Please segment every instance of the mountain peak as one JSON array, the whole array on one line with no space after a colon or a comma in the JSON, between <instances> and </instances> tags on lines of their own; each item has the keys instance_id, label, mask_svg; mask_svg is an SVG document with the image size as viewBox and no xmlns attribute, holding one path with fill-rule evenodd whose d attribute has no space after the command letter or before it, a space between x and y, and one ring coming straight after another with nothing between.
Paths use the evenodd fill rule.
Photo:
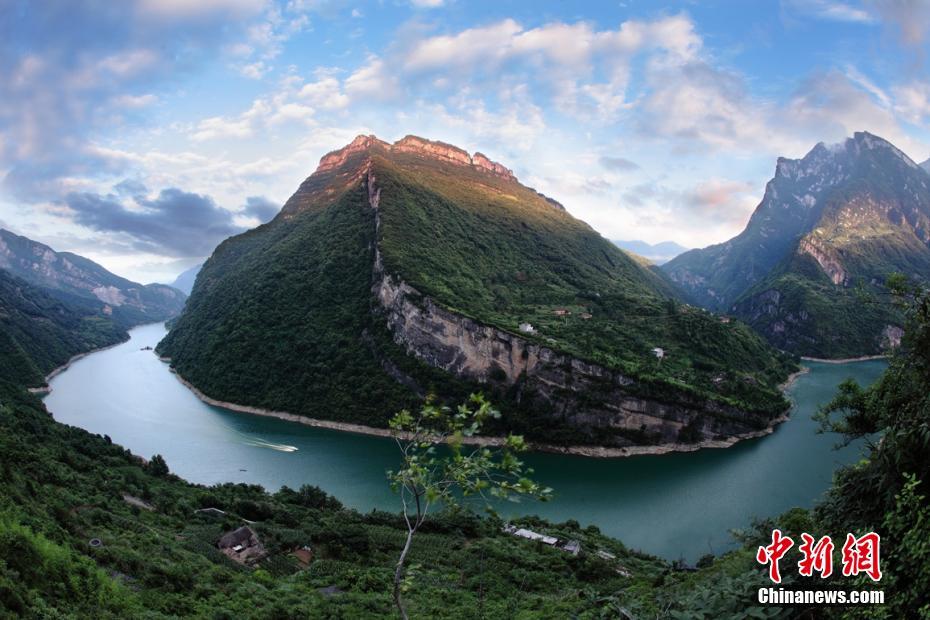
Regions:
<instances>
[{"instance_id":1,"label":"mountain peak","mask_svg":"<svg viewBox=\"0 0 930 620\"><path fill-rule=\"evenodd\" d=\"M493 161L479 151L471 155L465 150L447 143L431 140L414 135L408 135L391 144L372 135L359 135L347 145L325 155L320 161L317 172L325 172L339 167L355 154L380 149L393 153L409 153L450 163L476 168L505 179L517 181L512 171L501 164Z\"/></svg>"},{"instance_id":2,"label":"mountain peak","mask_svg":"<svg viewBox=\"0 0 930 620\"><path fill-rule=\"evenodd\" d=\"M842 176L864 153L885 154L893 156L911 168L920 168L913 160L887 140L867 131L860 131L842 141L831 144L819 142L802 158L798 159L778 157L775 177L786 177L795 181L807 177L821 177Z\"/></svg>"}]
</instances>

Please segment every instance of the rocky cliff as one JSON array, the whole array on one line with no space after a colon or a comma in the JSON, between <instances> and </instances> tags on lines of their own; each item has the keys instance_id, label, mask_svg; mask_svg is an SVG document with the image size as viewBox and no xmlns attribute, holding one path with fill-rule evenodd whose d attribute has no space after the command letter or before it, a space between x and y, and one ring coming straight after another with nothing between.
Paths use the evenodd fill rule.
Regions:
<instances>
[{"instance_id":1,"label":"rocky cliff","mask_svg":"<svg viewBox=\"0 0 930 620\"><path fill-rule=\"evenodd\" d=\"M111 318L125 328L144 322L161 321L174 317L182 310L187 297L183 292L168 286L157 284L143 285L115 275L90 259L68 252L57 252L45 245L0 228L0 267L66 301L93 310L99 315Z\"/></svg>"},{"instance_id":2,"label":"rocky cliff","mask_svg":"<svg viewBox=\"0 0 930 620\"><path fill-rule=\"evenodd\" d=\"M741 234L724 243L683 254L663 266L669 276L705 307L734 314L756 328L775 346L801 355L844 358L882 353L895 340L885 335L901 327L903 319L883 284L891 273L901 273L916 281L926 281L930 272L930 175L891 143L866 132L857 132L853 137L834 145L817 144L802 160L779 158L774 176L766 186L764 197Z\"/></svg>"},{"instance_id":3,"label":"rocky cliff","mask_svg":"<svg viewBox=\"0 0 930 620\"><path fill-rule=\"evenodd\" d=\"M170 358L177 372L213 400L344 423L383 427L393 411L416 406L427 393L451 403L478 389L487 392L505 413L496 431L520 432L538 444L624 447L723 442L764 431L788 408L776 387L793 366L744 326L730 323L676 301L667 282L566 212L559 204L520 184L509 170L478 153L411 136L391 144L362 135L347 146L324 156L317 170L303 182L274 221L223 243L203 268L187 309L158 350ZM655 348L668 353L657 359Z\"/></svg>"},{"instance_id":4,"label":"rocky cliff","mask_svg":"<svg viewBox=\"0 0 930 620\"><path fill-rule=\"evenodd\" d=\"M505 386L536 411L543 423L546 417L559 424L569 424L606 447L615 448L649 445L710 443L756 436L784 419L781 415L755 413L666 389L664 398L642 398L636 380L617 371L562 353L509 332L481 323L445 308L407 283L385 272L380 249L375 247L372 292L385 313L385 319L396 343L422 362L463 379L494 387ZM382 227L379 209L381 194L374 173L368 170L366 183L370 206L375 213L376 231Z\"/></svg>"}]
</instances>

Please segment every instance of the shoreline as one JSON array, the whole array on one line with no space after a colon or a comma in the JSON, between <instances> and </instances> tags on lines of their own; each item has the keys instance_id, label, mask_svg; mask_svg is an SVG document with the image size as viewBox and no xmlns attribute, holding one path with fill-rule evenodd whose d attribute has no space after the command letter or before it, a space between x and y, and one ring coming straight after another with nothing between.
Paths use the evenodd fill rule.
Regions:
<instances>
[{"instance_id":1,"label":"shoreline","mask_svg":"<svg viewBox=\"0 0 930 620\"><path fill-rule=\"evenodd\" d=\"M728 448L741 441L765 436L774 432L778 426L790 418L790 409L771 421L767 428L719 440L707 440L691 444L673 443L651 446L610 447L582 445L566 446L527 441L530 451L543 452L597 458L622 458L634 456L693 452L704 448L715 449ZM219 400L209 397L185 379L173 368L169 367L169 371L200 400L206 404L235 412L274 418L314 427L344 432L388 438L393 436L389 429L352 423L318 419L281 411L276 411ZM464 439L466 445L491 446L502 446L506 438L493 436L476 436ZM791 375L780 388L784 391L800 376L810 370L806 368ZM171 359L157 356L160 361L168 364Z\"/></svg>"},{"instance_id":2,"label":"shoreline","mask_svg":"<svg viewBox=\"0 0 930 620\"><path fill-rule=\"evenodd\" d=\"M51 393L52 389L49 382L55 377L70 368L72 364L92 354L104 351L115 347L125 343L131 339L127 332L126 338L113 344L100 347L75 355L70 358L63 364L53 369L50 373L45 376L45 383L43 386L26 388L29 393L37 395L46 395Z\"/></svg>"},{"instance_id":3,"label":"shoreline","mask_svg":"<svg viewBox=\"0 0 930 620\"><path fill-rule=\"evenodd\" d=\"M839 358L835 359L827 358L818 358L806 356L801 356L801 361L806 361L831 364L841 364L875 360L882 359L887 359L891 356L883 354L878 355L870 355L851 358Z\"/></svg>"},{"instance_id":4,"label":"shoreline","mask_svg":"<svg viewBox=\"0 0 930 620\"><path fill-rule=\"evenodd\" d=\"M799 377L810 372L810 367L802 366L801 365L801 369L795 372L790 374L788 378L782 383L778 387L780 391L784 394L792 387Z\"/></svg>"}]
</instances>

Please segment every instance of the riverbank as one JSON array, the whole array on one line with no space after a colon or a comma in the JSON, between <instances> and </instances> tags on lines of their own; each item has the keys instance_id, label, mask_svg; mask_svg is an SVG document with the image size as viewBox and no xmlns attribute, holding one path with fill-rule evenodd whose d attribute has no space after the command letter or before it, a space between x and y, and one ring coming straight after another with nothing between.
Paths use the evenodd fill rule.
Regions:
<instances>
[{"instance_id":1,"label":"riverbank","mask_svg":"<svg viewBox=\"0 0 930 620\"><path fill-rule=\"evenodd\" d=\"M872 355L870 356L863 356L851 358L841 358L837 359L819 358L805 356L801 356L801 360L821 363L834 364L841 364L884 359L888 359L889 355Z\"/></svg>"},{"instance_id":2,"label":"riverbank","mask_svg":"<svg viewBox=\"0 0 930 620\"><path fill-rule=\"evenodd\" d=\"M527 442L530 450L542 452L598 458L623 458L635 456L691 452L706 448L728 448L743 440L758 438L772 433L778 425L789 419L790 410L773 420L767 428L719 440L708 440L689 444L675 443L650 446L611 447L580 445L565 446L535 442ZM185 379L173 368L168 368L177 380L200 400L206 404L236 412L275 418L314 427L358 434L389 438L393 437L391 429L374 427L366 425L312 418L287 412L271 410L218 400L208 396ZM472 445L494 447L503 445L505 438L492 436L474 436L463 439L465 444ZM810 369L803 369L790 376L784 385L789 387L793 380ZM170 362L170 358L159 357L158 359L166 364Z\"/></svg>"},{"instance_id":3,"label":"riverbank","mask_svg":"<svg viewBox=\"0 0 930 620\"><path fill-rule=\"evenodd\" d=\"M783 383L779 385L779 390L787 395L787 391L792 387L798 378L810 372L810 368L802 366L801 369L789 375L789 376Z\"/></svg>"},{"instance_id":4,"label":"riverbank","mask_svg":"<svg viewBox=\"0 0 930 620\"><path fill-rule=\"evenodd\" d=\"M33 387L27 388L28 392L38 395L46 395L51 393L50 381L59 374L67 370L76 362L92 354L110 349L125 343L131 339L128 332L122 340L113 344L100 347L72 356L68 361L52 370L45 378L45 385L37 387Z\"/></svg>"}]
</instances>

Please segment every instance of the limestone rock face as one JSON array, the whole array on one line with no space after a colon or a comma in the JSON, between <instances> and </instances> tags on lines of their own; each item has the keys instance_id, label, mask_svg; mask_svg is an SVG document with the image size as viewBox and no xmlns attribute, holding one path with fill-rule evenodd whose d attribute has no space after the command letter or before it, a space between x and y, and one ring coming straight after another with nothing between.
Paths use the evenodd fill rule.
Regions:
<instances>
[{"instance_id":1,"label":"limestone rock face","mask_svg":"<svg viewBox=\"0 0 930 620\"><path fill-rule=\"evenodd\" d=\"M803 159L778 159L774 176L766 186L764 196L741 234L724 243L684 253L661 267L704 308L731 313L751 324L775 346L800 355L843 358L880 353L887 342L884 333L886 325L901 326L904 321L882 285L891 273L901 273L920 282L930 280L930 175L889 142L866 132L860 132L836 145L817 144ZM773 291L780 295L774 304L770 302Z\"/></svg>"},{"instance_id":2,"label":"limestone rock face","mask_svg":"<svg viewBox=\"0 0 930 620\"><path fill-rule=\"evenodd\" d=\"M98 264L83 257L67 252L57 252L45 245L0 228L0 267L30 283L67 298L76 297L94 302L98 314L114 317L121 326L128 327L144 322L160 321L174 317L182 310L187 297L183 292L168 286L157 284L143 285L115 275Z\"/></svg>"},{"instance_id":3,"label":"limestone rock face","mask_svg":"<svg viewBox=\"0 0 930 620\"><path fill-rule=\"evenodd\" d=\"M427 394L449 403L483 390L504 413L491 432L516 432L539 444L627 447L723 442L764 432L778 421L789 405L776 388L793 364L741 324L724 325L718 318L682 303L667 280L570 215L559 203L518 182L511 170L479 153L410 135L391 144L373 136L359 136L346 146L325 155L272 222L224 242L202 268L187 309L158 348L178 374L210 398L243 406L341 422L381 427L398 409L415 409ZM713 347L696 345L690 330L698 330ZM652 349L667 351L659 366Z\"/></svg>"}]
</instances>

